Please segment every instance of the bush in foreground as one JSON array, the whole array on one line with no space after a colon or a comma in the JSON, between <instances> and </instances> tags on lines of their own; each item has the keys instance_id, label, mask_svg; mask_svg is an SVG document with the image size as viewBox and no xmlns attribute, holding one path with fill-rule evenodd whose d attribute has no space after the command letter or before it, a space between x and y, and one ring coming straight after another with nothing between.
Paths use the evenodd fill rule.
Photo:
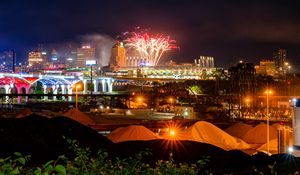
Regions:
<instances>
[{"instance_id":1,"label":"bush in foreground","mask_svg":"<svg viewBox=\"0 0 300 175\"><path fill-rule=\"evenodd\" d=\"M89 148L80 148L77 141L68 140L70 147L76 155L74 159L70 160L64 156L59 156L57 160L52 160L42 165L35 165L27 166L31 156L25 156L19 153L16 153L12 156L0 160L0 175L8 175L27 174L44 175L51 174L64 175L69 174L73 175L82 174L123 174L144 174L148 175L157 174L185 174L189 175L201 173L202 174L211 174L211 172L204 169L208 159L199 160L196 164L179 163L179 164L174 163L171 154L169 160L158 160L155 165L150 165L142 160L148 155L151 154L150 151L144 151L137 154L133 157L122 159L117 158L113 160L108 157L108 153L100 150L97 154L97 156L92 157Z\"/></svg>"},{"instance_id":2,"label":"bush in foreground","mask_svg":"<svg viewBox=\"0 0 300 175\"><path fill-rule=\"evenodd\" d=\"M122 175L141 174L149 175L156 174L154 175L172 174L176 175L183 174L187 175L202 174L213 174L213 171L208 168L207 164L209 160L209 157L205 157L195 163L175 163L171 153L168 160L159 160L154 164L145 163L147 158L151 153L149 150L140 152L133 157L129 157L124 159L114 158L110 158L107 152L100 150L96 156L92 156L91 151L87 148L81 148L76 140L67 140L70 146L69 148L74 151L75 157L71 160L63 155L58 157L56 160L52 160L42 165L29 165L30 161L30 156L25 156L20 153L15 153L11 156L0 160L0 175L16 175L20 174L48 175L64 175L68 174L73 175L92 175L97 174L104 175L109 174ZM253 167L251 174L277 174L275 164L263 168L264 170ZM300 174L297 171L291 174Z\"/></svg>"}]
</instances>

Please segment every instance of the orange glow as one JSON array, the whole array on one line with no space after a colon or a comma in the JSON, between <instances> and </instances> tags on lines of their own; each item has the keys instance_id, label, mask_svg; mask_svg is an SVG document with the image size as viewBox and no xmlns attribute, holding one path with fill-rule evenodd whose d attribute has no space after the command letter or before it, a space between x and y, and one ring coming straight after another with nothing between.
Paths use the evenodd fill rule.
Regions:
<instances>
[{"instance_id":1,"label":"orange glow","mask_svg":"<svg viewBox=\"0 0 300 175\"><path fill-rule=\"evenodd\" d=\"M265 93L268 94L272 94L273 93L272 90L266 90Z\"/></svg>"},{"instance_id":2,"label":"orange glow","mask_svg":"<svg viewBox=\"0 0 300 175\"><path fill-rule=\"evenodd\" d=\"M142 102L142 98L140 97L136 100L138 100L138 102Z\"/></svg>"},{"instance_id":3,"label":"orange glow","mask_svg":"<svg viewBox=\"0 0 300 175\"><path fill-rule=\"evenodd\" d=\"M164 138L168 140L180 140L185 137L184 133L183 132L183 126L182 128L181 123L177 122L169 122L171 123L166 123L166 126L164 131L165 131L163 135Z\"/></svg>"},{"instance_id":4,"label":"orange glow","mask_svg":"<svg viewBox=\"0 0 300 175\"><path fill-rule=\"evenodd\" d=\"M175 130L170 130L170 134L171 136L175 136L176 133Z\"/></svg>"}]
</instances>

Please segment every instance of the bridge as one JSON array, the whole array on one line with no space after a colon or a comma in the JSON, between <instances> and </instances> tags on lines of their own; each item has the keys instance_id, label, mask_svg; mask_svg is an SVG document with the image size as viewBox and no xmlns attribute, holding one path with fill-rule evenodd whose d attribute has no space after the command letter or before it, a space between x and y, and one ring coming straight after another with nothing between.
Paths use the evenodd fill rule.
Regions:
<instances>
[{"instance_id":1,"label":"bridge","mask_svg":"<svg viewBox=\"0 0 300 175\"><path fill-rule=\"evenodd\" d=\"M79 83L83 86L79 93L82 94L88 94L92 92L88 90L88 85L91 84L91 77L81 77L58 75L46 75L24 74L0 73L0 94L21 94L18 97L18 103L22 103L22 94L33 94L38 82L42 85L42 93L46 95L47 94L53 94L53 100L57 100L55 95L66 94L68 95L67 100L63 95L63 100L72 101L72 95L75 90L75 84ZM115 79L109 77L93 76L92 83L93 85L91 89L93 94L108 93L112 93L112 87ZM42 97L47 101L47 96ZM6 100L8 100L10 96L6 96ZM28 100L28 96L25 99L26 103Z\"/></svg>"}]
</instances>

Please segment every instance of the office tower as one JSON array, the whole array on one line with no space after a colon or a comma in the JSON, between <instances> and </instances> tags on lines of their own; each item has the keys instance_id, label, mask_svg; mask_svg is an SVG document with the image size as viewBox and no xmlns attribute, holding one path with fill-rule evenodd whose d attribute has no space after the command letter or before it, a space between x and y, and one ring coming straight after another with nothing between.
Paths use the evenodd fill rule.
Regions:
<instances>
[{"instance_id":1,"label":"office tower","mask_svg":"<svg viewBox=\"0 0 300 175\"><path fill-rule=\"evenodd\" d=\"M77 66L79 67L83 67L87 66L85 64L87 60L96 60L95 55L95 48L90 46L91 45L84 45L80 48L77 48Z\"/></svg>"},{"instance_id":2,"label":"office tower","mask_svg":"<svg viewBox=\"0 0 300 175\"><path fill-rule=\"evenodd\" d=\"M43 61L47 61L43 59L43 55L41 51L32 51L28 53L28 62L29 66L32 66L36 64L41 64L45 62Z\"/></svg>"},{"instance_id":3,"label":"office tower","mask_svg":"<svg viewBox=\"0 0 300 175\"><path fill-rule=\"evenodd\" d=\"M126 67L126 49L124 47L123 43L122 42L115 44L112 48L111 53L110 64L111 64L118 67Z\"/></svg>"},{"instance_id":4,"label":"office tower","mask_svg":"<svg viewBox=\"0 0 300 175\"><path fill-rule=\"evenodd\" d=\"M50 61L54 63L60 61L58 59L58 55L57 51L53 48L50 55Z\"/></svg>"},{"instance_id":5,"label":"office tower","mask_svg":"<svg viewBox=\"0 0 300 175\"><path fill-rule=\"evenodd\" d=\"M195 59L194 62L195 62L195 66L206 68L210 68L214 67L214 57L208 56L200 56L200 57L199 59Z\"/></svg>"},{"instance_id":6,"label":"office tower","mask_svg":"<svg viewBox=\"0 0 300 175\"><path fill-rule=\"evenodd\" d=\"M13 72L15 71L16 53L13 51L5 51L0 53L0 71L3 72Z\"/></svg>"},{"instance_id":7,"label":"office tower","mask_svg":"<svg viewBox=\"0 0 300 175\"><path fill-rule=\"evenodd\" d=\"M275 62L275 64L277 68L282 69L284 67L284 63L287 61L287 57L286 53L287 53L286 49L281 49L281 48L279 49L273 53L273 59Z\"/></svg>"}]
</instances>

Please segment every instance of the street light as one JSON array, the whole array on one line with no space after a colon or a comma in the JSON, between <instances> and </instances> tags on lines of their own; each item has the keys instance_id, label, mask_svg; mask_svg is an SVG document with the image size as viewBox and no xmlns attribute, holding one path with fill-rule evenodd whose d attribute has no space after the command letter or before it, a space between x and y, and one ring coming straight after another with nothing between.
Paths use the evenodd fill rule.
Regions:
<instances>
[{"instance_id":1,"label":"street light","mask_svg":"<svg viewBox=\"0 0 300 175\"><path fill-rule=\"evenodd\" d=\"M249 103L250 99L248 98L245 99L246 105L247 108L249 105Z\"/></svg>"},{"instance_id":2,"label":"street light","mask_svg":"<svg viewBox=\"0 0 300 175\"><path fill-rule=\"evenodd\" d=\"M137 101L138 99L138 102L142 102L142 97L138 97Z\"/></svg>"},{"instance_id":3,"label":"street light","mask_svg":"<svg viewBox=\"0 0 300 175\"><path fill-rule=\"evenodd\" d=\"M270 96L273 92L271 90L267 89L265 92L267 99L266 98L267 104L266 112L267 120L267 148L268 154L270 149L269 136L269 94Z\"/></svg>"},{"instance_id":4,"label":"street light","mask_svg":"<svg viewBox=\"0 0 300 175\"><path fill-rule=\"evenodd\" d=\"M76 108L78 111L78 88L80 88L80 85L75 85L76 95Z\"/></svg>"},{"instance_id":5,"label":"street light","mask_svg":"<svg viewBox=\"0 0 300 175\"><path fill-rule=\"evenodd\" d=\"M95 60L86 60L86 66L90 66L90 79L91 83L90 94L92 98L93 88L93 78L92 67L96 65L97 65L97 61Z\"/></svg>"},{"instance_id":6,"label":"street light","mask_svg":"<svg viewBox=\"0 0 300 175\"><path fill-rule=\"evenodd\" d=\"M169 100L172 105L173 102L173 98L171 97L170 96Z\"/></svg>"}]
</instances>

